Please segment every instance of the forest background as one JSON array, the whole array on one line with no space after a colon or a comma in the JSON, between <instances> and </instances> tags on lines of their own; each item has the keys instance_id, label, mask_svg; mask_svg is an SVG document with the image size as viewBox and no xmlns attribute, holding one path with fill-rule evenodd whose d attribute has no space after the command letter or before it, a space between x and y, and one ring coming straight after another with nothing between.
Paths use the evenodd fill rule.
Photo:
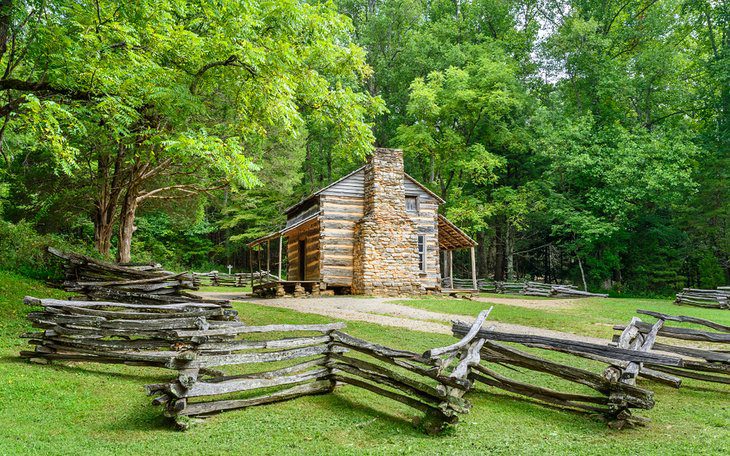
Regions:
<instances>
[{"instance_id":1,"label":"forest background","mask_svg":"<svg viewBox=\"0 0 730 456\"><path fill-rule=\"evenodd\" d=\"M600 1L398 0L276 1L150 0L137 2L94 0L0 0L0 229L0 267L44 279L57 273L41 252L48 244L127 262L157 261L174 270L246 269L245 243L282 225L284 208L360 166L372 145L403 148L407 172L445 198L443 213L478 241L478 276L491 279L567 281L618 294L667 295L684 286L708 288L730 283L730 3L726 1L678 0Z\"/></svg>"}]
</instances>

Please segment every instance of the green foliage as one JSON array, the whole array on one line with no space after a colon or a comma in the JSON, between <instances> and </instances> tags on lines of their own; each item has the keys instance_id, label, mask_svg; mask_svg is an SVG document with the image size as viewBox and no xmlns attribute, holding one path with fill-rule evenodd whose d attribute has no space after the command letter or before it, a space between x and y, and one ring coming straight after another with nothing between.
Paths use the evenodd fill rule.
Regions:
<instances>
[{"instance_id":1,"label":"green foliage","mask_svg":"<svg viewBox=\"0 0 730 456\"><path fill-rule=\"evenodd\" d=\"M63 250L68 250L82 253L91 254L88 247L72 239L53 234L42 235L36 232L32 224L25 222L14 224L0 219L0 269L15 271L29 277L46 280L57 280L63 277L59 262L49 256L46 249L50 246Z\"/></svg>"},{"instance_id":2,"label":"green foliage","mask_svg":"<svg viewBox=\"0 0 730 456\"><path fill-rule=\"evenodd\" d=\"M285 207L358 167L372 144L404 148L407 172L446 199L443 212L477 240L479 275L581 281L580 261L590 287L611 287L624 293L668 294L679 287L729 283L730 274L730 13L725 2L698 0L603 2L580 0L560 2L416 0L257 1L159 0L140 2L63 0L52 3L16 0L10 9L8 51L1 55L0 93L6 94L0 128L0 201L5 219L32 223L38 231L98 242L101 214L113 213L109 234L118 231L123 200L140 205L133 256L188 267L195 264L241 262L245 243L282 225ZM108 241L112 251L123 242Z\"/></svg>"},{"instance_id":3,"label":"green foliage","mask_svg":"<svg viewBox=\"0 0 730 456\"><path fill-rule=\"evenodd\" d=\"M133 242L133 252L139 252L132 257L135 262L157 262L164 264L166 268L176 270L205 270L208 262L209 256L214 246L208 235L214 231L214 227L204 217L203 213L198 220L190 220L186 217L176 219L169 214L162 212L152 212L141 215L137 220L137 232Z\"/></svg>"}]
</instances>

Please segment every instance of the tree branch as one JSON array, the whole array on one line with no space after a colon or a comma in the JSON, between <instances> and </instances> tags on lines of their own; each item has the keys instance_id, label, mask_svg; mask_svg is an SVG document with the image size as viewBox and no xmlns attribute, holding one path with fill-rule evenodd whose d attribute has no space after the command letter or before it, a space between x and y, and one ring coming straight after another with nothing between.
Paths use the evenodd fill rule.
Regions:
<instances>
[{"instance_id":1,"label":"tree branch","mask_svg":"<svg viewBox=\"0 0 730 456\"><path fill-rule=\"evenodd\" d=\"M255 77L257 74L253 67L240 61L237 56L231 55L225 60L211 62L205 65L198 70L195 75L189 89L192 94L196 93L198 85L204 74L209 70L216 67L229 66L235 66L242 67L247 70L252 77Z\"/></svg>"},{"instance_id":2,"label":"tree branch","mask_svg":"<svg viewBox=\"0 0 730 456\"><path fill-rule=\"evenodd\" d=\"M45 92L58 95L62 95L77 100L90 100L93 95L89 92L81 91L73 89L53 86L53 85L47 82L38 82L24 81L16 79L4 79L0 81L0 91L14 90L26 92Z\"/></svg>"},{"instance_id":3,"label":"tree branch","mask_svg":"<svg viewBox=\"0 0 730 456\"><path fill-rule=\"evenodd\" d=\"M210 192L224 187L229 184L226 182L218 186L212 187L200 187L195 184L181 184L158 188L141 194L137 197L137 201L140 202L145 199L151 198L156 199L179 199L189 197L196 194ZM174 191L182 192L182 195L157 195L159 192Z\"/></svg>"}]
</instances>

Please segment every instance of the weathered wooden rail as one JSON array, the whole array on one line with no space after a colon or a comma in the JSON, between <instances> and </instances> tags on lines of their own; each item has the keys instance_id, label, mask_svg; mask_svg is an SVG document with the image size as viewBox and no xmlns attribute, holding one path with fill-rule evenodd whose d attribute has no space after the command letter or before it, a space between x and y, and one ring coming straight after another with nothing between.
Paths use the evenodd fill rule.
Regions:
<instances>
[{"instance_id":1,"label":"weathered wooden rail","mask_svg":"<svg viewBox=\"0 0 730 456\"><path fill-rule=\"evenodd\" d=\"M608 297L608 294L594 293L578 290L576 286L567 284L551 284L531 281L525 282L500 282L502 281L488 282L480 279L477 284L480 291L504 294L519 294L529 296L552 297L560 298L581 297Z\"/></svg>"},{"instance_id":2,"label":"weathered wooden rail","mask_svg":"<svg viewBox=\"0 0 730 456\"><path fill-rule=\"evenodd\" d=\"M681 305L687 305L699 307L725 309L730 309L730 290L726 287L718 287L718 289L699 289L685 288L679 293L677 293L675 303Z\"/></svg>"},{"instance_id":3,"label":"weathered wooden rail","mask_svg":"<svg viewBox=\"0 0 730 456\"><path fill-rule=\"evenodd\" d=\"M203 273L197 272L192 273L193 277L193 281L196 286L220 286L243 287L250 286L252 279L256 282L275 280L279 277L273 276L270 272L261 270L251 273L235 273L231 274L212 271Z\"/></svg>"},{"instance_id":4,"label":"weathered wooden rail","mask_svg":"<svg viewBox=\"0 0 730 456\"><path fill-rule=\"evenodd\" d=\"M664 356L588 343L540 336L505 333L484 329L477 334L486 341L481 350L481 363L474 366L470 378L480 383L532 398L539 402L574 410L599 414L614 428L644 423L645 419L632 415L632 409L650 409L654 406L653 392L637 387L631 382L605 371L600 374L581 368L553 361L499 342L517 343L527 347L558 351L612 364L612 360L617 359L624 363L646 359L670 361ZM560 391L507 377L494 369L498 365L519 367L546 374L593 389L597 394L586 394ZM469 329L469 325L456 321L452 327L455 337L462 337Z\"/></svg>"},{"instance_id":5,"label":"weathered wooden rail","mask_svg":"<svg viewBox=\"0 0 730 456\"><path fill-rule=\"evenodd\" d=\"M616 428L645 422L632 414L635 409L651 409L654 404L653 392L635 385L639 376L678 386L682 377L726 383L730 377L730 355L725 351L664 344L656 341L657 337L717 343L730 343L730 327L703 319L637 311L658 318L655 324L647 324L634 317L628 326L617 326L616 346L494 331L483 327L492 309L481 312L472 324L455 322L451 328L460 341L448 346L431 349L422 354L375 344L343 332L345 324L298 325L278 324L252 327L238 321L235 310L211 303L140 304L97 301L68 301L27 297L25 303L41 309L27 314L37 331L22 335L36 348L20 353L33 362L78 361L153 366L177 371L171 381L147 386L148 393L154 397L153 404L163 406L164 413L184 427L193 418L203 418L216 413L334 391L341 385L359 388L403 404L425 414L424 428L436 433L469 411L471 405L465 396L478 383L513 393L553 406L598 414ZM522 369L550 375L593 390L593 393L557 390L506 376L497 366ZM545 358L507 344L556 351L604 363L608 366L598 373ZM713 331L667 326L667 321L703 325Z\"/></svg>"},{"instance_id":6,"label":"weathered wooden rail","mask_svg":"<svg viewBox=\"0 0 730 456\"><path fill-rule=\"evenodd\" d=\"M166 414L183 423L180 417L204 417L218 412L291 399L305 395L329 393L341 384L357 387L406 405L426 414L423 427L429 432L436 432L458 421L458 415L467 412L471 405L461 397L469 388L468 367L478 353L473 340L476 330L454 346L430 351L423 355L371 343L342 332L343 323L324 325L280 325L228 328L219 331L205 330L178 332L178 336L205 342L193 349L194 355L184 359L176 358L171 365L180 371L178 378L168 383L147 386L149 394L156 396L153 403L164 406ZM232 393L262 392L243 398L229 398ZM234 372L211 375L211 370L234 368ZM236 372L243 365L251 366L256 372ZM257 339L251 337L273 334L280 338ZM486 318L485 312L475 324L481 325ZM450 362L457 359L458 363L453 367ZM271 363L277 364L266 370ZM210 369L203 374L202 368Z\"/></svg>"},{"instance_id":7,"label":"weathered wooden rail","mask_svg":"<svg viewBox=\"0 0 730 456\"><path fill-rule=\"evenodd\" d=\"M36 348L32 351L21 351L21 356L39 363L47 363L53 360L82 361L163 367L174 367L175 359L188 357L193 344L179 337L180 331L201 330L217 331L243 326L237 319L237 311L217 304L205 303L141 304L95 301L71 301L25 297L24 303L42 309L30 312L27 317L39 331L22 334Z\"/></svg>"},{"instance_id":8,"label":"weathered wooden rail","mask_svg":"<svg viewBox=\"0 0 730 456\"><path fill-rule=\"evenodd\" d=\"M185 417L205 417L218 412L291 399L305 395L330 393L339 385L348 385L363 389L406 405L426 414L424 426L428 432L435 432L458 421L458 415L468 411L471 405L462 397L472 385L467 377L471 367L479 361L479 350L484 341L474 339L489 312L483 312L462 340L448 347L430 350L424 354L390 348L354 337L342 331L345 324L248 326L238 321L236 312L217 304L205 303L180 303L159 305L90 301L70 301L25 297L25 303L41 309L29 313L28 318L39 331L23 334L35 350L21 351L21 356L37 363L57 361L80 361L161 367L178 371L170 382L146 386L154 404L163 406L165 413L184 426L188 421Z\"/></svg>"},{"instance_id":9,"label":"weathered wooden rail","mask_svg":"<svg viewBox=\"0 0 730 456\"><path fill-rule=\"evenodd\" d=\"M67 291L79 294L81 299L93 301L107 301L146 304L164 304L184 302L217 302L202 299L185 291L188 290L197 290L193 275L189 273L174 273L162 270L158 265L123 265L106 262L82 255L49 248L48 252L64 261L65 280L61 286Z\"/></svg>"},{"instance_id":10,"label":"weathered wooden rail","mask_svg":"<svg viewBox=\"0 0 730 456\"><path fill-rule=\"evenodd\" d=\"M631 364L624 375L637 375L649 373L650 378L656 372L661 373L659 380L676 387L680 387L682 377L711 382L730 384L730 355L726 350L706 348L700 348L656 342L657 337L699 342L717 346L730 343L730 326L720 324L706 319L684 316L674 316L646 310L636 310L639 314L651 316L658 320L653 325L643 322L637 317L632 318L628 325L617 325L613 327L622 334L614 336L613 340L619 347L645 351L651 349L672 355L676 362L672 364L658 363L648 360ZM706 327L714 331L710 331L684 327L668 326L669 322L687 323Z\"/></svg>"}]
</instances>

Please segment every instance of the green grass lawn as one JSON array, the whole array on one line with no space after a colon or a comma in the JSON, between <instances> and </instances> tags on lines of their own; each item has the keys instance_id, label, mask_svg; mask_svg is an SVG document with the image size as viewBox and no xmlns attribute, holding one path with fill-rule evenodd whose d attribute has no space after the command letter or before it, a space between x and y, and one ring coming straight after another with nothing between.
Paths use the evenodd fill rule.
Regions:
<instances>
[{"instance_id":1,"label":"green grass lawn","mask_svg":"<svg viewBox=\"0 0 730 456\"><path fill-rule=\"evenodd\" d=\"M638 413L653 420L646 428L613 431L594 418L552 409L483 386L468 395L474 409L443 435L427 436L411 421L420 414L399 404L352 387L339 388L336 393L221 414L184 433L178 432L144 394L143 385L170 379L170 370L84 363L43 366L29 364L16 357L25 344L16 335L30 328L23 318L28 309L21 303L24 295L63 297L64 293L0 270L0 454L224 454L464 454L603 454L723 454L730 444L730 387L688 380L680 391L652 383L641 384L655 391L656 408ZM348 333L379 343L417 351L454 342L449 336L410 331L357 322L348 322ZM582 308L569 315L584 315L582 333L593 334L593 321L628 321L636 307L668 309L668 302L607 300L596 303L596 314ZM277 322L316 323L331 321L325 317L242 303L236 305L244 321L253 324ZM434 299L417 303L421 306L464 306L459 313L475 313L479 303ZM495 310L494 319L517 323L542 321L536 315L517 321L522 307L508 312L499 305ZM575 319L551 314L543 320L555 325ZM692 315L690 308L671 308ZM727 317L717 315L717 320L727 322ZM581 330L580 322L572 323ZM565 355L553 354L562 360Z\"/></svg>"},{"instance_id":2,"label":"green grass lawn","mask_svg":"<svg viewBox=\"0 0 730 456\"><path fill-rule=\"evenodd\" d=\"M612 328L614 324L627 324L633 316L638 316L647 322L654 322L655 318L648 316L641 316L635 313L637 309L649 310L674 315L684 315L710 319L719 323L730 325L730 312L722 309L705 309L688 306L678 306L669 299L592 298L570 301L570 307L565 308L545 309L451 298L435 297L427 297L422 299L404 300L396 303L427 310L462 315L476 316L481 310L494 306L490 319L506 322L610 339L614 332ZM513 295L482 294L484 298L495 297L502 299L522 299L526 297ZM547 299L538 297L537 301ZM673 322L672 325L682 326Z\"/></svg>"}]
</instances>

